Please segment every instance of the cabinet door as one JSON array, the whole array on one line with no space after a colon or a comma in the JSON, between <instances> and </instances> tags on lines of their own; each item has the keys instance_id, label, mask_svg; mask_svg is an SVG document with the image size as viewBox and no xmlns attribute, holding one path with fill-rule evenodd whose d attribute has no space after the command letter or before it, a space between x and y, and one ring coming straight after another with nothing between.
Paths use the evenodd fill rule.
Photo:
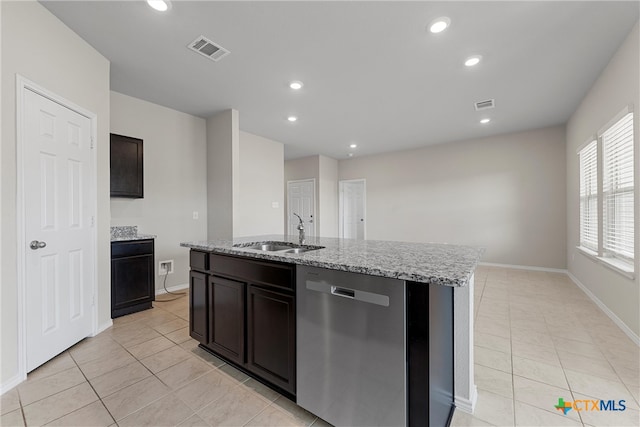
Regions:
<instances>
[{"instance_id":1,"label":"cabinet door","mask_svg":"<svg viewBox=\"0 0 640 427\"><path fill-rule=\"evenodd\" d=\"M207 276L201 272L190 271L190 291L189 295L190 301L189 309L190 323L190 336L203 344L207 344L207 328L208 324L207 307Z\"/></svg>"},{"instance_id":2,"label":"cabinet door","mask_svg":"<svg viewBox=\"0 0 640 427\"><path fill-rule=\"evenodd\" d=\"M153 273L154 275L153 255L142 255L112 259L112 312L115 311L117 315L122 315L117 310L143 303L151 303L154 296L152 286L154 282Z\"/></svg>"},{"instance_id":3,"label":"cabinet door","mask_svg":"<svg viewBox=\"0 0 640 427\"><path fill-rule=\"evenodd\" d=\"M295 395L295 348L295 296L289 293L263 288L253 285L249 285L247 299L247 316L248 320L247 343L248 348L247 363L247 368L251 371L285 390Z\"/></svg>"},{"instance_id":4,"label":"cabinet door","mask_svg":"<svg viewBox=\"0 0 640 427\"><path fill-rule=\"evenodd\" d=\"M143 198L143 192L144 188L143 181L144 176L143 169L143 140L136 138L113 134L110 134L110 193L111 197Z\"/></svg>"},{"instance_id":5,"label":"cabinet door","mask_svg":"<svg viewBox=\"0 0 640 427\"><path fill-rule=\"evenodd\" d=\"M243 364L245 357L244 347L245 327L245 283L214 276L209 276L209 303L210 311L209 338L208 347L229 359L239 364Z\"/></svg>"}]
</instances>

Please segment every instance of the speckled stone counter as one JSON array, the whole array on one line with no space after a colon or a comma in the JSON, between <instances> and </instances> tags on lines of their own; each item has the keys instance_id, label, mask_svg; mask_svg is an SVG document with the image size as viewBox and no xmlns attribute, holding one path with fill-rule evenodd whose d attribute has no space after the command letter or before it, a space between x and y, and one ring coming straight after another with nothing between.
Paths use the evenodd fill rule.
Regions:
<instances>
[{"instance_id":1,"label":"speckled stone counter","mask_svg":"<svg viewBox=\"0 0 640 427\"><path fill-rule=\"evenodd\" d=\"M430 244L404 242L307 237L305 244L309 246L323 246L324 248L299 254L261 251L244 247L259 242L283 242L298 243L297 236L267 235L224 240L182 242L181 246L193 249L217 253L239 255L251 258L270 260L392 278L423 283L457 287L466 286L471 278L484 249L476 247L444 244Z\"/></svg>"},{"instance_id":2,"label":"speckled stone counter","mask_svg":"<svg viewBox=\"0 0 640 427\"><path fill-rule=\"evenodd\" d=\"M111 242L122 241L140 240L151 239L155 239L157 235L143 234L139 234L137 230L137 226L111 226Z\"/></svg>"}]
</instances>

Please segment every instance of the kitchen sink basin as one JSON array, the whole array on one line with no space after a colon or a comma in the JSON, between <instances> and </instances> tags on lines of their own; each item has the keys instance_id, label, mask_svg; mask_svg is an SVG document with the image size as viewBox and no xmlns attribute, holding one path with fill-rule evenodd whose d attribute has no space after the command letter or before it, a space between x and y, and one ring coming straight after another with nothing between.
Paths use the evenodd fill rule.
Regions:
<instances>
[{"instance_id":1,"label":"kitchen sink basin","mask_svg":"<svg viewBox=\"0 0 640 427\"><path fill-rule=\"evenodd\" d=\"M235 248L256 250L268 252L274 252L292 254L299 254L324 248L323 246L302 245L286 242L256 242L258 243L238 244L234 245Z\"/></svg>"},{"instance_id":2,"label":"kitchen sink basin","mask_svg":"<svg viewBox=\"0 0 640 427\"><path fill-rule=\"evenodd\" d=\"M264 251L280 251L287 250L291 249L291 246L274 244L257 244L259 245L255 245L246 247L246 248L259 250Z\"/></svg>"},{"instance_id":3,"label":"kitchen sink basin","mask_svg":"<svg viewBox=\"0 0 640 427\"><path fill-rule=\"evenodd\" d=\"M300 248L292 248L285 251L283 252L286 253L290 253L297 254L307 252L316 249Z\"/></svg>"}]
</instances>

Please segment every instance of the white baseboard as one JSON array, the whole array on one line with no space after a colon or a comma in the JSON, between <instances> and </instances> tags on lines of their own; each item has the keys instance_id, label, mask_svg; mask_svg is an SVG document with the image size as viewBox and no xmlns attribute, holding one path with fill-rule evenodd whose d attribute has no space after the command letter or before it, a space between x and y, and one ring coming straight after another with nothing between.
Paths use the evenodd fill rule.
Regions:
<instances>
[{"instance_id":1,"label":"white baseboard","mask_svg":"<svg viewBox=\"0 0 640 427\"><path fill-rule=\"evenodd\" d=\"M456 395L454 398L454 403L457 409L470 414L473 414L477 401L478 394L477 391L477 387L474 385L472 389L472 394L471 399L464 398Z\"/></svg>"},{"instance_id":2,"label":"white baseboard","mask_svg":"<svg viewBox=\"0 0 640 427\"><path fill-rule=\"evenodd\" d=\"M104 324L99 325L95 333L96 334L90 335L93 337L99 334L114 325L112 319L107 320L109 321L102 323Z\"/></svg>"},{"instance_id":3,"label":"white baseboard","mask_svg":"<svg viewBox=\"0 0 640 427\"><path fill-rule=\"evenodd\" d=\"M601 309L634 343L640 347L640 337L636 334L614 313L600 300L583 284L571 273L567 271L567 274L572 281Z\"/></svg>"},{"instance_id":4,"label":"white baseboard","mask_svg":"<svg viewBox=\"0 0 640 427\"><path fill-rule=\"evenodd\" d=\"M25 380L26 380L26 375L23 379L19 373L15 375L7 381L1 384L0 385L0 395L2 395L12 389Z\"/></svg>"},{"instance_id":5,"label":"white baseboard","mask_svg":"<svg viewBox=\"0 0 640 427\"><path fill-rule=\"evenodd\" d=\"M171 292L177 291L189 288L189 284L187 283L185 284L180 284L172 286L167 288L168 291ZM156 296L166 294L167 292L163 289L156 289Z\"/></svg>"},{"instance_id":6,"label":"white baseboard","mask_svg":"<svg viewBox=\"0 0 640 427\"><path fill-rule=\"evenodd\" d=\"M519 265L505 264L495 263L479 262L479 266L496 267L525 270L539 271L561 273L567 273L567 269L562 269L542 267L531 266Z\"/></svg>"}]
</instances>

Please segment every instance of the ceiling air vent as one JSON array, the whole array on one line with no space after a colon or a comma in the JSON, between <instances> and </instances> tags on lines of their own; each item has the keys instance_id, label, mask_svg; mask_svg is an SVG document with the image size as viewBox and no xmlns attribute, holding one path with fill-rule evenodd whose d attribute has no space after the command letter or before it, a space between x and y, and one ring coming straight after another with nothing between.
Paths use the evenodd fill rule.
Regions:
<instances>
[{"instance_id":1,"label":"ceiling air vent","mask_svg":"<svg viewBox=\"0 0 640 427\"><path fill-rule=\"evenodd\" d=\"M495 107L495 100L493 99L488 99L490 100L478 101L480 102L475 102L474 106L476 111L486 110L487 109L491 109Z\"/></svg>"},{"instance_id":2,"label":"ceiling air vent","mask_svg":"<svg viewBox=\"0 0 640 427\"><path fill-rule=\"evenodd\" d=\"M200 36L188 45L189 49L190 49L214 61L218 61L225 56L230 53L228 50L215 43L208 39L203 36Z\"/></svg>"}]
</instances>

